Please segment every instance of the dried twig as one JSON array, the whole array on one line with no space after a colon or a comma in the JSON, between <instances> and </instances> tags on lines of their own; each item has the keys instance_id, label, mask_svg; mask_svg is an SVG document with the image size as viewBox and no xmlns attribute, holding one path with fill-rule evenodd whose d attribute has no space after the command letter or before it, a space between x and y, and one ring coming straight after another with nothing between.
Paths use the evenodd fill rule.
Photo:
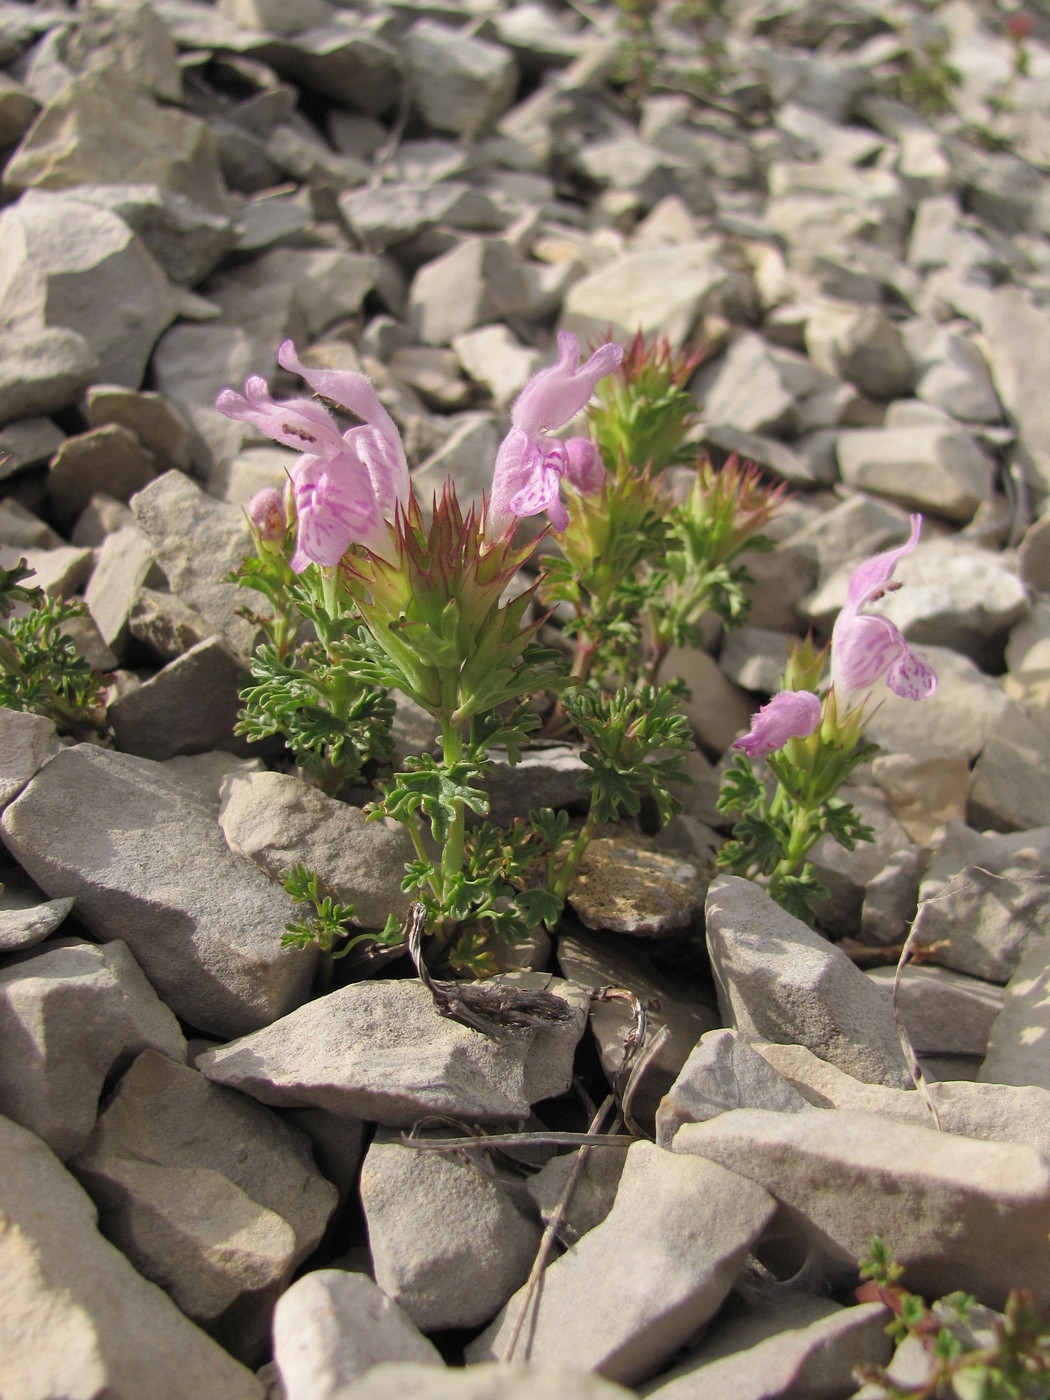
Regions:
<instances>
[{"instance_id":1,"label":"dried twig","mask_svg":"<svg viewBox=\"0 0 1050 1400\"><path fill-rule=\"evenodd\" d=\"M406 924L406 941L408 950L421 981L431 995L438 1013L489 1037L494 1037L507 1032L521 1032L568 1021L574 1016L574 1009L568 1002L550 992L527 990L490 982L472 983L445 982L434 979L427 968L422 953L422 942L426 920L425 908L420 902L411 906Z\"/></svg>"}]
</instances>

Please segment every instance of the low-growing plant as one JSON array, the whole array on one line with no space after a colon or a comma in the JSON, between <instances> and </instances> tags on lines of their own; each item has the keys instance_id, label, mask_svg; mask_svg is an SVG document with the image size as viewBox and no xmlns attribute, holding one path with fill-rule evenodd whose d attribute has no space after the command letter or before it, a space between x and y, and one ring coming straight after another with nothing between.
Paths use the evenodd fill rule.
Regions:
<instances>
[{"instance_id":1,"label":"low-growing plant","mask_svg":"<svg viewBox=\"0 0 1050 1400\"><path fill-rule=\"evenodd\" d=\"M897 1343L911 1337L921 1345L928 1358L928 1374L918 1385L898 1384L884 1367L858 1367L857 1380L876 1387L879 1400L1046 1400L1050 1395L1050 1316L1035 1309L1030 1291L1019 1287L1011 1290L1001 1314L977 1305L972 1295L957 1291L931 1303L901 1286L902 1270L881 1238L872 1237L869 1256L860 1263L861 1276L869 1281L856 1292L859 1301L881 1301L893 1314L887 1330Z\"/></svg>"},{"instance_id":2,"label":"low-growing plant","mask_svg":"<svg viewBox=\"0 0 1050 1400\"><path fill-rule=\"evenodd\" d=\"M25 584L34 574L23 557L11 568L0 572L0 707L37 713L53 720L60 732L78 734L100 730L105 725L105 679L81 654L64 628L74 619L85 616L88 610L81 599L50 599L41 588Z\"/></svg>"}]
</instances>

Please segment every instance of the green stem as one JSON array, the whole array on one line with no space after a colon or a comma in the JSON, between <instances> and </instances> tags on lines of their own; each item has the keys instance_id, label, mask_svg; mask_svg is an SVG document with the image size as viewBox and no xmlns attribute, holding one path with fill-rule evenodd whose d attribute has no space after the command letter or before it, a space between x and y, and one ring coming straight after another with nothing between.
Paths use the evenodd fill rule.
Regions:
<instances>
[{"instance_id":1,"label":"green stem","mask_svg":"<svg viewBox=\"0 0 1050 1400\"><path fill-rule=\"evenodd\" d=\"M581 859L594 836L598 826L592 805L572 847L562 864L552 884L552 893L563 900L574 876Z\"/></svg>"},{"instance_id":2,"label":"green stem","mask_svg":"<svg viewBox=\"0 0 1050 1400\"><path fill-rule=\"evenodd\" d=\"M413 813L406 812L398 819L408 832L416 854L420 862L430 865L430 858L423 844L421 828ZM435 900L441 901L441 887L433 873L427 880Z\"/></svg>"},{"instance_id":3,"label":"green stem","mask_svg":"<svg viewBox=\"0 0 1050 1400\"><path fill-rule=\"evenodd\" d=\"M456 802L456 816L452 820L442 851L441 875L442 905L446 902L450 894L453 880L462 872L465 836L465 805L461 802ZM443 761L446 769L463 758L463 739L461 729L448 718L442 717L442 743Z\"/></svg>"}]
</instances>

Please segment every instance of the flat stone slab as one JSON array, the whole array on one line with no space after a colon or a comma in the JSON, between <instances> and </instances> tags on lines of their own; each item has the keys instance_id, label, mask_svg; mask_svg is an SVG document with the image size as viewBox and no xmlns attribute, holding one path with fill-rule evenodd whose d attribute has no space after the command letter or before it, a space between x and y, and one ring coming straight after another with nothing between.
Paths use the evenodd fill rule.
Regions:
<instances>
[{"instance_id":1,"label":"flat stone slab","mask_svg":"<svg viewBox=\"0 0 1050 1400\"><path fill-rule=\"evenodd\" d=\"M185 782L157 762L84 744L61 751L4 812L1 831L6 846L40 887L52 898L74 896L79 920L99 940L124 939L165 1002L191 1025L219 1035L234 1036L270 1023L299 1003L309 991L317 951L281 948L280 937L298 907L252 863L229 852L211 807Z\"/></svg>"},{"instance_id":2,"label":"flat stone slab","mask_svg":"<svg viewBox=\"0 0 1050 1400\"><path fill-rule=\"evenodd\" d=\"M878 1234L904 1269L903 1286L930 1298L961 1288L989 1306L1001 1309L1009 1290L1023 1280L1039 1308L1050 1302L1050 1164L1033 1148L1015 1144L980 1142L849 1110L818 1110L790 1115L760 1110L734 1110L704 1123L683 1125L675 1135L674 1151L700 1155L765 1187L782 1203L776 1240L769 1238L767 1248L794 1244L797 1264L808 1254L830 1280L853 1282L859 1260L867 1255L872 1235Z\"/></svg>"},{"instance_id":3,"label":"flat stone slab","mask_svg":"<svg viewBox=\"0 0 1050 1400\"><path fill-rule=\"evenodd\" d=\"M732 1172L680 1170L678 1163L690 1160L641 1141L629 1148L615 1203L607 1218L546 1269L534 1313L522 1329L531 1362L593 1371L629 1386L650 1376L718 1309L742 1268L746 1254L776 1210L769 1194ZM466 1349L467 1362L499 1359L508 1343L523 1299L517 1293L490 1327Z\"/></svg>"},{"instance_id":4,"label":"flat stone slab","mask_svg":"<svg viewBox=\"0 0 1050 1400\"><path fill-rule=\"evenodd\" d=\"M161 1289L146 1280L96 1229L96 1211L87 1194L34 1133L0 1118L0 1150L5 1166L0 1178L0 1206L5 1224L0 1236L0 1392L17 1400L44 1400L57 1395L69 1400L144 1400L201 1400L204 1396L233 1400L264 1400L264 1388L254 1376L185 1317Z\"/></svg>"},{"instance_id":5,"label":"flat stone slab","mask_svg":"<svg viewBox=\"0 0 1050 1400\"><path fill-rule=\"evenodd\" d=\"M573 1019L559 1025L491 1038L439 1015L428 992L415 980L356 983L314 1000L269 1027L199 1056L197 1066L208 1078L243 1090L265 1103L283 1106L317 1106L340 1116L405 1128L427 1114L446 1114L474 1121L515 1121L527 1117L533 1102L565 1092L571 1083L574 1051L585 1024L584 999L570 984L553 981L551 990L574 997Z\"/></svg>"}]
</instances>

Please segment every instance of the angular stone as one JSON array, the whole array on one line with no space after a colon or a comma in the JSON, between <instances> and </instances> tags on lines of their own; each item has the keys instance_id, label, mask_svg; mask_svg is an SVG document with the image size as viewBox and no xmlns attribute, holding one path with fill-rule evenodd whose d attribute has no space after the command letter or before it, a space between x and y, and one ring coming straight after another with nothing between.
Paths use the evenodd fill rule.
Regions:
<instances>
[{"instance_id":1,"label":"angular stone","mask_svg":"<svg viewBox=\"0 0 1050 1400\"><path fill-rule=\"evenodd\" d=\"M874 987L842 951L775 904L756 884L736 877L721 877L712 884L707 897L707 937L720 1001L726 1020L748 1039L804 1045L822 1058L865 1081L903 1087L911 1082L904 1065L888 996Z\"/></svg>"},{"instance_id":2,"label":"angular stone","mask_svg":"<svg viewBox=\"0 0 1050 1400\"><path fill-rule=\"evenodd\" d=\"M836 448L842 479L850 486L877 493L909 508L930 510L951 520L966 522L972 519L979 505L991 495L994 464L965 430L950 426L919 426L851 429L840 434Z\"/></svg>"},{"instance_id":3,"label":"angular stone","mask_svg":"<svg viewBox=\"0 0 1050 1400\"><path fill-rule=\"evenodd\" d=\"M546 1226L558 1213L557 1238L563 1245L572 1245L607 1217L614 1203L629 1142L625 1140L615 1148L604 1146L597 1152L580 1149L550 1158L542 1168L526 1181L526 1188ZM574 1175L572 1189L567 1201L562 1200L570 1175Z\"/></svg>"},{"instance_id":4,"label":"angular stone","mask_svg":"<svg viewBox=\"0 0 1050 1400\"><path fill-rule=\"evenodd\" d=\"M369 1148L362 1167L360 1189L376 1283L424 1332L474 1326L489 1321L526 1279L536 1255L542 1231L539 1222L522 1211L528 1197L515 1200L514 1179L503 1179L488 1163L480 1172L476 1161L403 1146L380 1135Z\"/></svg>"},{"instance_id":5,"label":"angular stone","mask_svg":"<svg viewBox=\"0 0 1050 1400\"><path fill-rule=\"evenodd\" d=\"M77 198L118 215L138 237L168 278L179 287L195 287L210 273L235 243L235 226L232 218L183 194L166 190L156 183L79 184L76 188ZM168 462L166 466L177 466L179 462Z\"/></svg>"},{"instance_id":6,"label":"angular stone","mask_svg":"<svg viewBox=\"0 0 1050 1400\"><path fill-rule=\"evenodd\" d=\"M0 811L13 801L42 766L59 752L61 746L57 738L54 722L46 717L25 711L15 711L0 706Z\"/></svg>"},{"instance_id":7,"label":"angular stone","mask_svg":"<svg viewBox=\"0 0 1050 1400\"><path fill-rule=\"evenodd\" d=\"M187 1047L174 1015L161 1003L125 944L116 940L104 947L81 943L40 952L0 972L0 1020L4 1025L0 1056L0 1105L5 1115L37 1133L63 1159L80 1149L94 1126L103 1086L108 1077L124 1068L141 1050L152 1049L184 1061Z\"/></svg>"},{"instance_id":8,"label":"angular stone","mask_svg":"<svg viewBox=\"0 0 1050 1400\"><path fill-rule=\"evenodd\" d=\"M1042 309L1024 287L1008 285L983 294L974 307L979 318L994 385L1010 420L1018 430L1023 461L1045 486L1050 480L1050 405L1039 387L1050 365L1050 333Z\"/></svg>"},{"instance_id":9,"label":"angular stone","mask_svg":"<svg viewBox=\"0 0 1050 1400\"><path fill-rule=\"evenodd\" d=\"M536 349L522 345L506 325L494 325L481 327L453 338L452 345L460 364L468 375L487 389L497 407L506 408L528 381L542 366L542 358Z\"/></svg>"},{"instance_id":10,"label":"angular stone","mask_svg":"<svg viewBox=\"0 0 1050 1400\"><path fill-rule=\"evenodd\" d=\"M664 682L674 679L682 680L689 688L689 697L682 702L682 710L700 743L720 756L738 735L748 729L753 708L753 701L727 680L712 657L697 646L670 649L664 661L660 677Z\"/></svg>"},{"instance_id":11,"label":"angular stone","mask_svg":"<svg viewBox=\"0 0 1050 1400\"><path fill-rule=\"evenodd\" d=\"M915 355L918 371L915 387L916 397L964 421L996 423L1003 418L1003 410L993 386L987 364L980 350L972 340L947 327L942 327L925 339L921 348Z\"/></svg>"},{"instance_id":12,"label":"angular stone","mask_svg":"<svg viewBox=\"0 0 1050 1400\"><path fill-rule=\"evenodd\" d=\"M0 480L31 466L41 465L50 459L64 438L62 431L49 418L32 416L10 423L0 430L0 453L5 454L0 466ZM7 377L8 370L0 367L0 383L10 386ZM71 335L60 331L44 331L43 337ZM23 375L29 371L27 366L19 361L18 371ZM96 367L98 362L90 357Z\"/></svg>"},{"instance_id":13,"label":"angular stone","mask_svg":"<svg viewBox=\"0 0 1050 1400\"><path fill-rule=\"evenodd\" d=\"M153 456L128 429L114 424L65 438L53 460L48 481L49 496L60 520L68 524L78 517L95 494L102 491L123 502L141 489L157 474Z\"/></svg>"},{"instance_id":14,"label":"angular stone","mask_svg":"<svg viewBox=\"0 0 1050 1400\"><path fill-rule=\"evenodd\" d=\"M285 1400L337 1400L343 1389L382 1362L411 1362L421 1366L445 1367L439 1352L417 1329L405 1311L365 1275L331 1267L306 1273L280 1296L273 1318L274 1362L284 1390Z\"/></svg>"},{"instance_id":15,"label":"angular stone","mask_svg":"<svg viewBox=\"0 0 1050 1400\"><path fill-rule=\"evenodd\" d=\"M703 1400L710 1395L732 1396L734 1400L779 1400L790 1395L820 1400L851 1392L855 1367L880 1365L889 1360L891 1345L886 1333L887 1308L875 1302L846 1308L825 1299L787 1291L783 1297L760 1301L718 1322L696 1350L670 1372L646 1386L640 1393L655 1400Z\"/></svg>"},{"instance_id":16,"label":"angular stone","mask_svg":"<svg viewBox=\"0 0 1050 1400\"><path fill-rule=\"evenodd\" d=\"M214 809L171 773L151 761L85 744L63 750L4 812L2 827L5 844L40 887L52 897L75 896L79 920L99 939L123 938L167 1003L193 1026L222 1035L235 1035L274 1021L308 994L316 953L280 947L280 937L297 906L252 864L230 853L215 822ZM58 828L64 833L60 847L52 837Z\"/></svg>"},{"instance_id":17,"label":"angular stone","mask_svg":"<svg viewBox=\"0 0 1050 1400\"><path fill-rule=\"evenodd\" d=\"M54 548L14 549L0 544L0 568L8 570L23 561L32 572L26 581L28 587L40 588L47 598L67 598L77 592L90 572L93 554L90 550L64 546Z\"/></svg>"},{"instance_id":18,"label":"angular stone","mask_svg":"<svg viewBox=\"0 0 1050 1400\"><path fill-rule=\"evenodd\" d=\"M0 1186L0 1205L7 1223L0 1242L3 1303L0 1313L0 1384L5 1395L33 1400L60 1395L71 1400L93 1400L104 1394L116 1400L201 1400L202 1396L222 1396L224 1400L263 1400L264 1389L254 1376L192 1324L160 1289L145 1280L95 1229L96 1212L88 1196L37 1137L7 1120L0 1120L0 1132L5 1168ZM55 1347L56 1328L64 1343Z\"/></svg>"},{"instance_id":19,"label":"angular stone","mask_svg":"<svg viewBox=\"0 0 1050 1400\"><path fill-rule=\"evenodd\" d=\"M441 1369L416 1363L389 1362L376 1365L346 1393L346 1400L401 1400L409 1394L416 1400L492 1400L498 1396L500 1400L629 1400L634 1392L598 1376L583 1374L575 1370L521 1363L483 1363L461 1368Z\"/></svg>"},{"instance_id":20,"label":"angular stone","mask_svg":"<svg viewBox=\"0 0 1050 1400\"><path fill-rule=\"evenodd\" d=\"M265 344L290 336L314 338L335 321L357 314L366 295L374 288L377 268L374 256L337 250L310 250L277 248L238 266L227 269L208 281L207 296L222 308L221 322L239 327Z\"/></svg>"},{"instance_id":21,"label":"angular stone","mask_svg":"<svg viewBox=\"0 0 1050 1400\"><path fill-rule=\"evenodd\" d=\"M208 1082L198 1072L151 1050L139 1055L120 1080L88 1140L70 1165L100 1208L100 1229L146 1276L163 1287L187 1316L210 1326L245 1358L266 1340L271 1306L294 1270L318 1244L337 1201L337 1190L317 1172L306 1137L250 1098Z\"/></svg>"},{"instance_id":22,"label":"angular stone","mask_svg":"<svg viewBox=\"0 0 1050 1400\"><path fill-rule=\"evenodd\" d=\"M412 897L400 890L406 863L416 858L409 838L403 826L368 821L359 809L329 797L294 776L269 772L232 774L223 786L219 822L231 851L251 859L275 879L299 862L318 875L322 885L337 901L355 905L354 921L364 927L381 929L391 911L401 918L407 913Z\"/></svg>"},{"instance_id":23,"label":"angular stone","mask_svg":"<svg viewBox=\"0 0 1050 1400\"><path fill-rule=\"evenodd\" d=\"M803 359L772 348L757 334L745 333L733 341L725 356L710 368L705 366L691 386L703 405L703 418L707 424L730 427L746 433L778 433L797 427L796 402L815 387L821 376Z\"/></svg>"},{"instance_id":24,"label":"angular stone","mask_svg":"<svg viewBox=\"0 0 1050 1400\"><path fill-rule=\"evenodd\" d=\"M873 832L872 840L859 843L854 851L848 851L829 834L822 835L813 848L809 856L817 876L829 890L828 897L816 904L815 915L820 927L831 935L845 937L853 935L859 922L866 890L891 861L912 848L910 838L897 821L881 792L876 788L856 786L846 783L838 794L853 806L859 817Z\"/></svg>"},{"instance_id":25,"label":"angular stone","mask_svg":"<svg viewBox=\"0 0 1050 1400\"><path fill-rule=\"evenodd\" d=\"M872 777L885 795L898 821L911 838L920 845L930 845L938 830L950 820L964 821L970 776L966 753L955 748L926 746L917 751L879 754L872 761Z\"/></svg>"},{"instance_id":26,"label":"angular stone","mask_svg":"<svg viewBox=\"0 0 1050 1400\"><path fill-rule=\"evenodd\" d=\"M82 202L74 194L36 198L27 195L0 214L0 293L4 309L1 323L3 330L38 330L57 326L80 334L99 363L101 376L111 382L139 387L153 344L175 316L175 298L163 273L127 225L115 215Z\"/></svg>"},{"instance_id":27,"label":"angular stone","mask_svg":"<svg viewBox=\"0 0 1050 1400\"><path fill-rule=\"evenodd\" d=\"M30 947L40 943L61 924L71 911L75 902L70 898L41 902L6 885L0 892L0 954Z\"/></svg>"},{"instance_id":28,"label":"angular stone","mask_svg":"<svg viewBox=\"0 0 1050 1400\"><path fill-rule=\"evenodd\" d=\"M107 718L113 730L116 747L123 752L161 761L180 755L243 747L232 731L240 710L240 689L243 676L242 664L222 638L214 635L198 643L137 688L117 698L108 708Z\"/></svg>"},{"instance_id":29,"label":"angular stone","mask_svg":"<svg viewBox=\"0 0 1050 1400\"><path fill-rule=\"evenodd\" d=\"M1029 941L1006 987L1002 1011L992 1026L987 1054L979 1073L980 1081L987 1083L1030 1085L1050 1089L1050 1054L1047 1049L1050 1038L1050 939L1044 934Z\"/></svg>"},{"instance_id":30,"label":"angular stone","mask_svg":"<svg viewBox=\"0 0 1050 1400\"><path fill-rule=\"evenodd\" d=\"M171 469L188 470L191 458L189 429L185 422L162 395L152 391L133 390L114 385L94 384L87 390L85 411L89 425L94 428L115 424L132 432L144 448L154 455L158 473Z\"/></svg>"},{"instance_id":31,"label":"angular stone","mask_svg":"<svg viewBox=\"0 0 1050 1400\"><path fill-rule=\"evenodd\" d=\"M1050 1090L1036 1087L993 1084L961 1080L948 1083L927 1082L927 1093L935 1106L942 1131L991 1142L1010 1142L1031 1146L1050 1161ZM855 1110L922 1127L934 1126L933 1114L922 1094L863 1083L822 1061L801 1046L758 1044L755 1049L815 1107Z\"/></svg>"},{"instance_id":32,"label":"angular stone","mask_svg":"<svg viewBox=\"0 0 1050 1400\"><path fill-rule=\"evenodd\" d=\"M626 254L574 283L565 297L560 326L582 338L603 338L610 332L614 339L628 340L637 330L648 336L666 335L675 349L681 347L730 279L722 253L722 240L709 238L673 247Z\"/></svg>"},{"instance_id":33,"label":"angular stone","mask_svg":"<svg viewBox=\"0 0 1050 1400\"><path fill-rule=\"evenodd\" d=\"M469 138L487 134L511 104L517 84L517 72L512 56L505 48L428 19L421 19L409 29L404 39L409 89L425 121L433 129Z\"/></svg>"},{"instance_id":34,"label":"angular stone","mask_svg":"<svg viewBox=\"0 0 1050 1400\"><path fill-rule=\"evenodd\" d=\"M157 105L133 79L110 69L79 74L50 100L3 172L6 185L17 192L32 187L67 190L79 184L156 184L169 193L181 194L211 210L226 213L227 201L212 135L204 121L171 107Z\"/></svg>"},{"instance_id":35,"label":"angular stone","mask_svg":"<svg viewBox=\"0 0 1050 1400\"><path fill-rule=\"evenodd\" d=\"M338 201L340 210L364 246L376 252L407 241L439 225L467 231L485 232L502 229L506 222L491 199L481 191L461 181L444 180L437 184L418 182L393 182L359 191L351 190L340 194Z\"/></svg>"},{"instance_id":36,"label":"angular stone","mask_svg":"<svg viewBox=\"0 0 1050 1400\"><path fill-rule=\"evenodd\" d=\"M986 1053L990 1031L1003 1006L1002 989L985 980L964 975L943 967L912 965L904 968L900 978L897 1000L898 1012L913 1048L920 1055L960 1055L981 1057ZM891 994L897 969L885 967L870 970L867 974L870 980Z\"/></svg>"},{"instance_id":37,"label":"angular stone","mask_svg":"<svg viewBox=\"0 0 1050 1400\"><path fill-rule=\"evenodd\" d=\"M1044 933L1050 896L1050 828L1046 827L1008 834L975 831L958 821L950 821L935 847L921 889L915 932L917 944L929 948L928 957L944 967L1002 984L1012 977L1027 943ZM928 946L939 943L945 946L934 949Z\"/></svg>"},{"instance_id":38,"label":"angular stone","mask_svg":"<svg viewBox=\"0 0 1050 1400\"><path fill-rule=\"evenodd\" d=\"M429 345L447 345L456 336L480 326L526 311L533 294L528 268L508 242L497 239L473 238L457 243L451 250L420 268L412 281L409 302L414 326L421 341Z\"/></svg>"},{"instance_id":39,"label":"angular stone","mask_svg":"<svg viewBox=\"0 0 1050 1400\"><path fill-rule=\"evenodd\" d=\"M807 352L816 366L834 377L848 380L864 393L881 400L900 398L907 393L911 385L914 369L901 331L878 308L822 299L814 305L807 320L805 334Z\"/></svg>"},{"instance_id":40,"label":"angular stone","mask_svg":"<svg viewBox=\"0 0 1050 1400\"><path fill-rule=\"evenodd\" d=\"M1050 1260L1044 1244L1050 1225L1050 1164L1029 1146L974 1141L853 1111L823 1110L786 1115L760 1110L735 1110L701 1124L685 1124L675 1136L675 1151L698 1155L775 1192L797 1251L809 1251L830 1280L853 1281L858 1261L867 1255L872 1234L879 1234L903 1268L903 1286L931 1298L960 1287L991 1307L1001 1307L1010 1288L1023 1276L1039 1307L1050 1297Z\"/></svg>"},{"instance_id":41,"label":"angular stone","mask_svg":"<svg viewBox=\"0 0 1050 1400\"><path fill-rule=\"evenodd\" d=\"M645 850L622 838L597 838L587 848L567 893L568 901L586 928L603 929L644 938L658 938L690 929L699 918L703 884L699 870L689 862L655 851Z\"/></svg>"},{"instance_id":42,"label":"angular stone","mask_svg":"<svg viewBox=\"0 0 1050 1400\"><path fill-rule=\"evenodd\" d=\"M850 495L823 511L788 537L786 544L813 550L816 555L822 582L847 565L854 567L865 558L904 542L909 536L908 518L904 511L858 492ZM732 632L726 643L736 634Z\"/></svg>"},{"instance_id":43,"label":"angular stone","mask_svg":"<svg viewBox=\"0 0 1050 1400\"><path fill-rule=\"evenodd\" d=\"M132 636L146 645L162 660L173 660L213 634L213 626L209 621L174 594L141 586L137 591L128 619L128 630Z\"/></svg>"},{"instance_id":44,"label":"angular stone","mask_svg":"<svg viewBox=\"0 0 1050 1400\"><path fill-rule=\"evenodd\" d=\"M246 600L238 585L224 581L227 574L238 568L252 548L243 510L211 499L182 472L171 471L153 481L130 501L138 523L151 542L157 562L167 577L171 591L205 617L225 637L239 654L250 655L257 629L236 613ZM252 607L266 607L265 600L253 594Z\"/></svg>"},{"instance_id":45,"label":"angular stone","mask_svg":"<svg viewBox=\"0 0 1050 1400\"><path fill-rule=\"evenodd\" d=\"M668 1153L645 1141L630 1146L613 1209L605 1220L547 1268L532 1316L526 1320L533 1364L554 1363L590 1370L630 1386L650 1375L717 1310L738 1275L747 1252L775 1211L771 1197L736 1174L696 1168L695 1160ZM516 1294L493 1324L466 1349L468 1363L501 1356L523 1300ZM691 1169L678 1169L686 1161Z\"/></svg>"},{"instance_id":46,"label":"angular stone","mask_svg":"<svg viewBox=\"0 0 1050 1400\"><path fill-rule=\"evenodd\" d=\"M156 569L150 542L138 527L130 525L105 536L85 594L85 601L104 642L119 654L124 650L128 636L128 620L140 588Z\"/></svg>"},{"instance_id":47,"label":"angular stone","mask_svg":"<svg viewBox=\"0 0 1050 1400\"><path fill-rule=\"evenodd\" d=\"M1050 761L1050 737L1012 704L997 723L973 770L970 789L969 820L975 824L1001 831L1019 831L1050 825L1050 793L1043 779Z\"/></svg>"},{"instance_id":48,"label":"angular stone","mask_svg":"<svg viewBox=\"0 0 1050 1400\"><path fill-rule=\"evenodd\" d=\"M671 1150L674 1135L684 1123L705 1121L733 1108L761 1108L779 1112L798 1112L808 1107L808 1102L735 1030L723 1028L707 1032L695 1046L676 1081L661 1102L656 1118L656 1141L658 1146Z\"/></svg>"},{"instance_id":49,"label":"angular stone","mask_svg":"<svg viewBox=\"0 0 1050 1400\"><path fill-rule=\"evenodd\" d=\"M236 1087L268 1104L321 1107L336 1115L405 1128L426 1114L446 1114L472 1121L515 1121L527 1117L532 1103L565 1092L571 1082L573 1050L583 1031L584 1013L576 992L572 1019L560 1025L490 1038L439 1015L427 991L418 982L386 981L354 984L312 1001L267 1029L205 1053L196 1064L212 1080Z\"/></svg>"},{"instance_id":50,"label":"angular stone","mask_svg":"<svg viewBox=\"0 0 1050 1400\"><path fill-rule=\"evenodd\" d=\"M27 326L4 330L0 349L0 424L14 424L16 420L52 413L71 405L99 370L99 359L82 334L62 326Z\"/></svg>"}]
</instances>

